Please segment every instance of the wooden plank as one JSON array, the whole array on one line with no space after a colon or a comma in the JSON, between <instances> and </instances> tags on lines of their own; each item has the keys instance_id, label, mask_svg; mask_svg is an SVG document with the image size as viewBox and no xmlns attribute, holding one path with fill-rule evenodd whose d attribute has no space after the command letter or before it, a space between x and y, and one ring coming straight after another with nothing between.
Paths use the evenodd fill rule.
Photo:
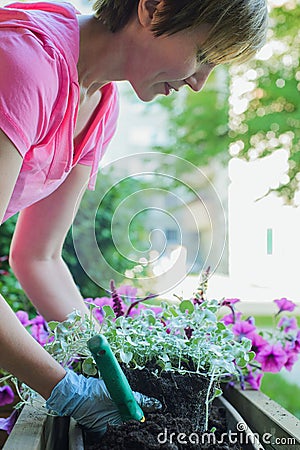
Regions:
<instances>
[{"instance_id":1,"label":"wooden plank","mask_svg":"<svg viewBox=\"0 0 300 450\"><path fill-rule=\"evenodd\" d=\"M3 450L45 450L44 431L44 425L47 417L44 410L40 409L34 409L31 407L24 407L16 423L3 448Z\"/></svg>"},{"instance_id":2,"label":"wooden plank","mask_svg":"<svg viewBox=\"0 0 300 450\"><path fill-rule=\"evenodd\" d=\"M83 450L84 448L82 432L81 428L76 424L75 420L65 417L58 417L48 416L43 408L34 408L30 406L25 406L22 411L15 425L2 450Z\"/></svg>"},{"instance_id":3,"label":"wooden plank","mask_svg":"<svg viewBox=\"0 0 300 450\"><path fill-rule=\"evenodd\" d=\"M223 395L237 410L245 420L252 430L260 435L262 444L266 450L296 450L300 449L300 420L283 408L260 391L248 390L243 391L235 388L228 387L223 389Z\"/></svg>"},{"instance_id":4,"label":"wooden plank","mask_svg":"<svg viewBox=\"0 0 300 450\"><path fill-rule=\"evenodd\" d=\"M64 450L68 449L69 445L69 429L70 417L48 416L45 422L44 431L44 436L45 446L44 450Z\"/></svg>"},{"instance_id":5,"label":"wooden plank","mask_svg":"<svg viewBox=\"0 0 300 450\"><path fill-rule=\"evenodd\" d=\"M222 396L216 399L226 410L226 416L228 431L228 438L231 443L235 443L238 445L240 445L243 450L265 450L262 444L261 444L259 435L254 433L249 426L249 425L234 407Z\"/></svg>"},{"instance_id":6,"label":"wooden plank","mask_svg":"<svg viewBox=\"0 0 300 450\"><path fill-rule=\"evenodd\" d=\"M70 418L69 435L69 450L82 450L84 449L83 436L81 428L79 426L74 419Z\"/></svg>"}]
</instances>

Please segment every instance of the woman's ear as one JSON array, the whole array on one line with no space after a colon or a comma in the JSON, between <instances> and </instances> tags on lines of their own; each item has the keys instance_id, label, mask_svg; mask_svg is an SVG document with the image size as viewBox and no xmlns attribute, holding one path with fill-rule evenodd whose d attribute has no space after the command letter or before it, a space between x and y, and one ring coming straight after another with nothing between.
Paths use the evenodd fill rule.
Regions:
<instances>
[{"instance_id":1,"label":"woman's ear","mask_svg":"<svg viewBox=\"0 0 300 450\"><path fill-rule=\"evenodd\" d=\"M141 24L145 27L150 27L152 23L155 13L157 10L159 5L163 3L163 1L161 0L141 0L139 1L138 10L138 17Z\"/></svg>"}]
</instances>

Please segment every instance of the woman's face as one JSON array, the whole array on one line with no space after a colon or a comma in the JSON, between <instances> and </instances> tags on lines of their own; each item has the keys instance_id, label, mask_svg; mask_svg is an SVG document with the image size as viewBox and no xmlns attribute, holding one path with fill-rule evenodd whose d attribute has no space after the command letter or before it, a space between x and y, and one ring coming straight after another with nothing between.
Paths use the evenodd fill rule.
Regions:
<instances>
[{"instance_id":1,"label":"woman's face","mask_svg":"<svg viewBox=\"0 0 300 450\"><path fill-rule=\"evenodd\" d=\"M147 39L142 39L141 44L137 43L137 50L130 59L127 69L127 78L140 99L144 101L149 101L159 94L165 95L169 95L172 90L178 91L182 86L187 85L194 91L200 91L204 85L210 73L213 69L214 65L201 63L199 56L201 52L201 46L206 39L210 27L203 25L200 30L194 31L185 30L170 36L165 36L155 37L150 33Z\"/></svg>"}]
</instances>

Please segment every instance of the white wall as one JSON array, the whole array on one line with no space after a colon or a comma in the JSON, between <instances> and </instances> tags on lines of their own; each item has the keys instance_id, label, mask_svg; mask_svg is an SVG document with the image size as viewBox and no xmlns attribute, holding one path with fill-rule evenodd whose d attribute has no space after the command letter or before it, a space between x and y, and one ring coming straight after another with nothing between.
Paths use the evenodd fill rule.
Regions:
<instances>
[{"instance_id":1,"label":"white wall","mask_svg":"<svg viewBox=\"0 0 300 450\"><path fill-rule=\"evenodd\" d=\"M266 194L270 188L278 186L278 182L285 175L287 155L285 151L278 151L271 156L254 162L247 162L232 158L229 167L229 174L231 181L229 189L229 270L232 281L241 284L255 286L263 288L270 288L279 295L293 297L294 301L299 301L300 295L300 288L299 284L300 272L299 256L300 252L300 207L285 206L282 200L273 193L261 200L257 200ZM272 230L273 238L272 243L267 244L267 229Z\"/></svg>"}]
</instances>

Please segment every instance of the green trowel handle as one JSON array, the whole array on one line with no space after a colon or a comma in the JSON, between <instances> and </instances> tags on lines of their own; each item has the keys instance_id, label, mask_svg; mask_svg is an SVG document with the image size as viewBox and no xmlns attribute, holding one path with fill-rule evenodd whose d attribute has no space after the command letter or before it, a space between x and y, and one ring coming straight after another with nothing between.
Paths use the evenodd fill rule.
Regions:
<instances>
[{"instance_id":1,"label":"green trowel handle","mask_svg":"<svg viewBox=\"0 0 300 450\"><path fill-rule=\"evenodd\" d=\"M87 344L95 360L98 369L112 399L116 404L117 406L123 421L134 419L140 421L145 421L144 415L142 410L136 401L127 379L124 374L115 356L112 351L106 338L102 335L97 335L88 340Z\"/></svg>"}]
</instances>

